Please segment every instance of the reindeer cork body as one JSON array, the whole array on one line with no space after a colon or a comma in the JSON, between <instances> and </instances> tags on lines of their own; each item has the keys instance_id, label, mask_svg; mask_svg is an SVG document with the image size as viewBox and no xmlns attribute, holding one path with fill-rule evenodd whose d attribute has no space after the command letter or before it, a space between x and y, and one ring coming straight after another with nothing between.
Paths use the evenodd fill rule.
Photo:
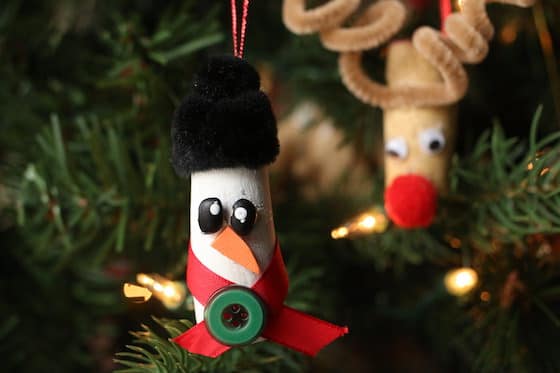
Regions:
<instances>
[{"instance_id":1,"label":"reindeer cork body","mask_svg":"<svg viewBox=\"0 0 560 373\"><path fill-rule=\"evenodd\" d=\"M456 110L455 105L428 107L403 106L384 110L385 182L385 207L388 214L395 223L404 228L428 227L436 215L437 195L447 193L448 183L447 177L456 131ZM436 69L420 56L409 41L396 41L389 46L386 70L387 80L389 87L412 87L441 82L441 78Z\"/></svg>"}]
</instances>

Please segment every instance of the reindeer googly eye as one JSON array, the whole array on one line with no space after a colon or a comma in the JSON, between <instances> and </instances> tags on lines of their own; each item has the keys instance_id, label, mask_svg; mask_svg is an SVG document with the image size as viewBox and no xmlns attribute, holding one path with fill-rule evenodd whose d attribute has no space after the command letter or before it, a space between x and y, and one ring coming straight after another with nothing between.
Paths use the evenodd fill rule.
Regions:
<instances>
[{"instance_id":1,"label":"reindeer googly eye","mask_svg":"<svg viewBox=\"0 0 560 373\"><path fill-rule=\"evenodd\" d=\"M385 153L390 156L396 158L405 159L408 154L408 147L404 138L398 137L400 138L393 138L388 140L385 145Z\"/></svg>"},{"instance_id":2,"label":"reindeer googly eye","mask_svg":"<svg viewBox=\"0 0 560 373\"><path fill-rule=\"evenodd\" d=\"M207 234L214 233L220 230L223 224L223 211L222 207L221 202L218 198L207 198L200 203L199 207L198 216L198 220L199 226L202 232Z\"/></svg>"},{"instance_id":3,"label":"reindeer googly eye","mask_svg":"<svg viewBox=\"0 0 560 373\"><path fill-rule=\"evenodd\" d=\"M428 154L436 154L441 152L444 148L446 143L444 134L441 128L430 128L420 132L419 137L420 146L423 151Z\"/></svg>"}]
</instances>

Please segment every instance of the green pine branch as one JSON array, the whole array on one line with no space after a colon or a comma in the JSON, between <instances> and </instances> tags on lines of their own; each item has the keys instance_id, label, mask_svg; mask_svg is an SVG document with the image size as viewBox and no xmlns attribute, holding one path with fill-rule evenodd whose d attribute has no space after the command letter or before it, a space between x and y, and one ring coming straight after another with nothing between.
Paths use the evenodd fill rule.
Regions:
<instances>
[{"instance_id":1,"label":"green pine branch","mask_svg":"<svg viewBox=\"0 0 560 373\"><path fill-rule=\"evenodd\" d=\"M178 320L153 318L156 324L153 328L142 324L142 331L130 333L134 336L134 344L127 346L128 351L117 353L116 361L123 367L116 372L125 373L145 373L164 372L168 373L205 372L227 373L232 372L294 372L301 371L301 356L277 345L267 342L259 343L246 347L233 349L215 359L208 358L189 353L169 339L176 337L192 326L188 320ZM156 327L161 330L156 332Z\"/></svg>"},{"instance_id":2,"label":"green pine branch","mask_svg":"<svg viewBox=\"0 0 560 373\"><path fill-rule=\"evenodd\" d=\"M538 108L532 123L528 129L529 135L527 143L515 138L506 138L502 129L497 125L480 137L470 156L458 162L452 173L452 183L454 190L442 212L443 216L456 236L462 239L464 243L478 249L491 251L493 242L509 243L519 241L531 234L560 234L560 165L557 158L560 153L560 132L554 132L540 139L536 136L542 108ZM454 211L464 211L460 215Z\"/></svg>"},{"instance_id":3,"label":"green pine branch","mask_svg":"<svg viewBox=\"0 0 560 373\"><path fill-rule=\"evenodd\" d=\"M43 158L29 165L26 170L20 187L19 222L23 230L34 233L28 235L35 260L53 262L57 269L72 263L72 259L77 255L88 258L92 264L101 264L113 253L127 252L131 254L140 250L152 251L156 244L155 237L166 237L164 241L157 241L157 248L177 252L177 248L183 251L184 231L176 227L185 227L185 204L177 203L177 199L184 195L184 189L177 180L165 155L169 150L169 143L162 140L159 146L147 150L135 141L124 143L125 131L117 126L103 126L95 120L87 121L83 118L77 121L78 133L68 143L63 142L61 128L57 118L53 117L52 126L37 137L37 141L43 152Z\"/></svg>"}]
</instances>

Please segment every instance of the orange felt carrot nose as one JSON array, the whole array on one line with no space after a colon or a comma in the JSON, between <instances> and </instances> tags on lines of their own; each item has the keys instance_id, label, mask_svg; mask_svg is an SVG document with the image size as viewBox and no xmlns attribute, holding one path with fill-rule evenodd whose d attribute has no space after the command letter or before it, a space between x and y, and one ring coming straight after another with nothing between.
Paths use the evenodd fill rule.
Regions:
<instances>
[{"instance_id":1,"label":"orange felt carrot nose","mask_svg":"<svg viewBox=\"0 0 560 373\"><path fill-rule=\"evenodd\" d=\"M260 274L260 269L251 249L239 235L230 227L226 226L224 230L220 233L212 243L212 247L227 257L256 274Z\"/></svg>"}]
</instances>

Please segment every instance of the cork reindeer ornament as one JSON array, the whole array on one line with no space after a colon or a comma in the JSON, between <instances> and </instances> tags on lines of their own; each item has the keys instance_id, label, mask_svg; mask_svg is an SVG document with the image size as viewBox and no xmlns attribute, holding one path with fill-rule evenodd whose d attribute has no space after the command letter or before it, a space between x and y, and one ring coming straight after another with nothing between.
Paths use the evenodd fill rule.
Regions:
<instances>
[{"instance_id":1,"label":"cork reindeer ornament","mask_svg":"<svg viewBox=\"0 0 560 373\"><path fill-rule=\"evenodd\" d=\"M462 0L462 11L444 15L442 31L423 26L413 33L411 41L399 41L389 45L386 69L387 85L373 81L362 68L362 52L387 42L401 29L406 19L407 8L398 0L381 0L362 8L360 0L332 0L314 8L306 8L306 0L283 0L283 19L286 27L296 34L318 33L324 48L340 53L338 63L342 81L353 95L365 104L381 107L384 111L385 182L385 210L395 224L403 228L420 228L430 226L435 218L438 195L446 194L448 187L447 175L455 137L456 110L453 105L465 95L468 87L468 78L462 63L480 63L488 53L488 43L495 32L486 12L486 4L494 2L525 7L532 6L535 0ZM356 19L352 24L346 21L351 18ZM439 0L443 5L450 0Z\"/></svg>"},{"instance_id":2,"label":"cork reindeer ornament","mask_svg":"<svg viewBox=\"0 0 560 373\"><path fill-rule=\"evenodd\" d=\"M313 356L326 345L347 333L347 328L334 325L283 305L288 291L288 277L275 231L267 167L277 158L279 150L276 122L268 97L260 89L260 78L255 69L242 58L243 38L238 44L234 35L234 56L213 57L195 76L191 92L176 110L172 127L172 161L177 174L191 179L190 238L187 269L187 285L194 299L196 325L173 340L190 352L215 358L231 348L267 339ZM242 25L246 25L247 8L249 1L245 0ZM235 9L232 5L232 19L236 19Z\"/></svg>"},{"instance_id":3,"label":"cork reindeer ornament","mask_svg":"<svg viewBox=\"0 0 560 373\"><path fill-rule=\"evenodd\" d=\"M397 225L404 228L426 227L430 225L436 213L437 196L446 194L448 187L447 177L456 133L456 111L455 104L431 107L404 107L384 109L383 128L385 152L385 204L386 212ZM389 46L386 69L387 86L395 88L435 83L439 83L441 79L437 70L418 54L409 41L396 41Z\"/></svg>"}]
</instances>

